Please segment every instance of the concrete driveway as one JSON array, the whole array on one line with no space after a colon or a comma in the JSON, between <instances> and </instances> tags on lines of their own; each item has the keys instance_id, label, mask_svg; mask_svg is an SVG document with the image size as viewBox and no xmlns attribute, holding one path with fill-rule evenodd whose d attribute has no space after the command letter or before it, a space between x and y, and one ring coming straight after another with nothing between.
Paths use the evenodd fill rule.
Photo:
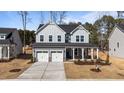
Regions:
<instances>
[{"instance_id":1,"label":"concrete driveway","mask_svg":"<svg viewBox=\"0 0 124 93\"><path fill-rule=\"evenodd\" d=\"M47 62L49 63L45 62L37 62L35 63L23 73L17 78L19 79L28 80L26 79L31 80L65 80L65 77L64 64L63 62L57 62L59 63L55 62L57 63L53 62Z\"/></svg>"}]
</instances>

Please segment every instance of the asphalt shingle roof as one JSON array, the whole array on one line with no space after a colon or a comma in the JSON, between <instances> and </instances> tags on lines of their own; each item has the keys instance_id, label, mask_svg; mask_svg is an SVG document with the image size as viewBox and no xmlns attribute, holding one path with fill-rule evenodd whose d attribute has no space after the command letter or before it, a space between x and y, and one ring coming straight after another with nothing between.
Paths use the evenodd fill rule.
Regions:
<instances>
[{"instance_id":1,"label":"asphalt shingle roof","mask_svg":"<svg viewBox=\"0 0 124 93\"><path fill-rule=\"evenodd\" d=\"M123 33L124 31L124 24L117 24L117 28L118 26L119 28Z\"/></svg>"},{"instance_id":2,"label":"asphalt shingle roof","mask_svg":"<svg viewBox=\"0 0 124 93\"><path fill-rule=\"evenodd\" d=\"M13 32L18 30L15 28L0 28L0 34L6 34L6 39L4 40L0 40L0 44L13 44L13 41L11 40L10 39L12 35Z\"/></svg>"},{"instance_id":3,"label":"asphalt shingle roof","mask_svg":"<svg viewBox=\"0 0 124 93\"><path fill-rule=\"evenodd\" d=\"M69 24L71 25L63 24L59 24L58 26L67 33L69 33L75 29L75 28L79 26L78 24ZM44 26L43 24L40 24L38 28L38 29L42 27L43 25L44 27L42 29L48 25Z\"/></svg>"},{"instance_id":4,"label":"asphalt shingle roof","mask_svg":"<svg viewBox=\"0 0 124 93\"><path fill-rule=\"evenodd\" d=\"M97 47L97 46L92 44L86 43L35 43L31 46L33 46L33 48L59 48L72 47Z\"/></svg>"}]
</instances>

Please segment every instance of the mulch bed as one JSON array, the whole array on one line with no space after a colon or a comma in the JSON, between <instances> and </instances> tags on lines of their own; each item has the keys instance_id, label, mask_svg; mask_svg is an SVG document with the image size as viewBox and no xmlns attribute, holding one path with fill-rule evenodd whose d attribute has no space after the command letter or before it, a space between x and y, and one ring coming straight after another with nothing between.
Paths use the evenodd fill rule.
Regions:
<instances>
[{"instance_id":1,"label":"mulch bed","mask_svg":"<svg viewBox=\"0 0 124 93\"><path fill-rule=\"evenodd\" d=\"M111 63L106 63L98 62L86 61L74 61L75 64L80 65L97 65L95 64L102 65L111 65Z\"/></svg>"}]
</instances>

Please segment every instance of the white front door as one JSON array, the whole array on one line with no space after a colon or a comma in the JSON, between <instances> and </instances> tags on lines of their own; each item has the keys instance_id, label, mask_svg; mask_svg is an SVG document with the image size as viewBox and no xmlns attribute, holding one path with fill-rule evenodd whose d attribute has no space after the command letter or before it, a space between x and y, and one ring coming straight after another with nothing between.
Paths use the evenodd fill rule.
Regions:
<instances>
[{"instance_id":1,"label":"white front door","mask_svg":"<svg viewBox=\"0 0 124 93\"><path fill-rule=\"evenodd\" d=\"M48 51L41 51L37 53L37 58L38 62L49 62L49 55Z\"/></svg>"},{"instance_id":2,"label":"white front door","mask_svg":"<svg viewBox=\"0 0 124 93\"><path fill-rule=\"evenodd\" d=\"M51 51L52 57L52 62L63 62L63 52L61 51Z\"/></svg>"}]
</instances>

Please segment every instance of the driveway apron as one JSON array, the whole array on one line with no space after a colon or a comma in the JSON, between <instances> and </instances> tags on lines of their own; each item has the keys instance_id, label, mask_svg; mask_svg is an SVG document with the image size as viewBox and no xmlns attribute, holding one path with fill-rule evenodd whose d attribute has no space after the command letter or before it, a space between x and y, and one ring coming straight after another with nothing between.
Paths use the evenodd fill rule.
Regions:
<instances>
[{"instance_id":1,"label":"driveway apron","mask_svg":"<svg viewBox=\"0 0 124 93\"><path fill-rule=\"evenodd\" d=\"M37 62L35 63L29 68L21 74L18 78L19 79L23 79L23 80L27 79L36 80L65 80L65 77L64 64L63 62L57 62L59 63L55 62L47 62L49 63L45 62Z\"/></svg>"}]
</instances>

